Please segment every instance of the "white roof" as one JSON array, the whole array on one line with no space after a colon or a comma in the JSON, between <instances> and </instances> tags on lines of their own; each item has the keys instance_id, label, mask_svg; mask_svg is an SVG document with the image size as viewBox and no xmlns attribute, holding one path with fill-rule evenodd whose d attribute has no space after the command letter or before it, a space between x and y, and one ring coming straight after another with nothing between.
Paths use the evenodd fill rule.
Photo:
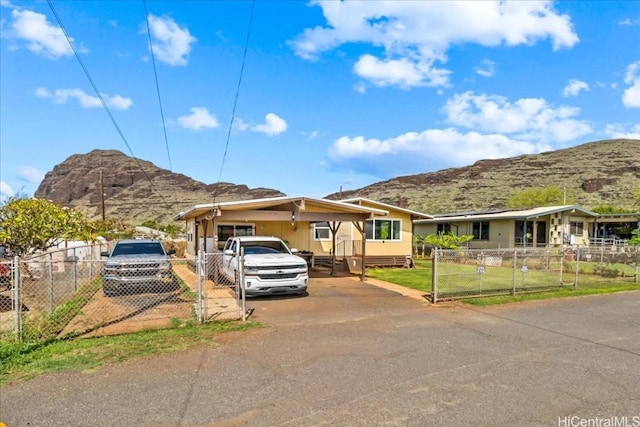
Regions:
<instances>
[{"instance_id":1,"label":"white roof","mask_svg":"<svg viewBox=\"0 0 640 427\"><path fill-rule=\"evenodd\" d=\"M318 199L306 197L296 197L283 196L277 197L237 201L220 202L196 205L189 209L174 216L174 220L182 220L199 216L204 215L214 210L227 211L232 211L253 210L274 208L285 205L293 207L301 211L308 210L327 212L341 212L356 213L360 214L365 213L383 216L387 216L389 211L342 202L325 199Z\"/></svg>"},{"instance_id":2,"label":"white roof","mask_svg":"<svg viewBox=\"0 0 640 427\"><path fill-rule=\"evenodd\" d=\"M350 203L367 203L376 206L382 207L382 208L395 210L407 213L416 216L424 218L433 218L433 216L431 215L416 211L411 210L388 204L372 200L365 198L359 197L357 198L353 198L340 200L341 202Z\"/></svg>"},{"instance_id":3,"label":"white roof","mask_svg":"<svg viewBox=\"0 0 640 427\"><path fill-rule=\"evenodd\" d=\"M433 219L419 220L414 221L414 223L434 223L457 222L502 219L521 219L526 220L562 212L579 213L585 216L598 217L597 213L588 210L574 205L565 205L563 206L557 206L543 207L521 210L510 210L498 212L477 212L446 215L436 215Z\"/></svg>"}]
</instances>

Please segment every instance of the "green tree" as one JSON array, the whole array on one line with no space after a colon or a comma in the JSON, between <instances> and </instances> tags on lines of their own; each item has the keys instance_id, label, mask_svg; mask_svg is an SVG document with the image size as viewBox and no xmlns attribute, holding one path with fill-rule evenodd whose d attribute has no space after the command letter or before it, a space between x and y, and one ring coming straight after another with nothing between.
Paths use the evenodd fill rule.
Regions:
<instances>
[{"instance_id":1,"label":"green tree","mask_svg":"<svg viewBox=\"0 0 640 427\"><path fill-rule=\"evenodd\" d=\"M511 196L507 203L509 208L527 208L553 206L571 204L574 202L573 197L565 194L565 189L559 187L551 186L550 187L538 188L529 188L521 191Z\"/></svg>"},{"instance_id":2,"label":"green tree","mask_svg":"<svg viewBox=\"0 0 640 427\"><path fill-rule=\"evenodd\" d=\"M463 235L459 236L454 234L452 231L448 233L440 234L431 234L427 236L423 239L428 243L433 245L439 248L448 249L458 249L464 244L474 239L473 235Z\"/></svg>"},{"instance_id":3,"label":"green tree","mask_svg":"<svg viewBox=\"0 0 640 427\"><path fill-rule=\"evenodd\" d=\"M75 210L62 207L44 199L26 198L10 198L0 206L0 243L13 253L19 256L30 255L39 250L45 250L55 245L59 240L74 239L88 240L91 236L87 221L81 213Z\"/></svg>"},{"instance_id":4,"label":"green tree","mask_svg":"<svg viewBox=\"0 0 640 427\"><path fill-rule=\"evenodd\" d=\"M640 228L632 231L631 233L633 237L632 238L628 240L627 244L631 246L640 246Z\"/></svg>"},{"instance_id":5,"label":"green tree","mask_svg":"<svg viewBox=\"0 0 640 427\"><path fill-rule=\"evenodd\" d=\"M144 221L141 225L143 227L152 228L150 229L159 230L160 228L160 227L156 221L152 220L146 220L148 221Z\"/></svg>"},{"instance_id":6,"label":"green tree","mask_svg":"<svg viewBox=\"0 0 640 427\"><path fill-rule=\"evenodd\" d=\"M174 238L178 236L182 231L182 228L175 224L168 224L170 225L161 226L160 229L162 231L169 235L170 237Z\"/></svg>"},{"instance_id":7,"label":"green tree","mask_svg":"<svg viewBox=\"0 0 640 427\"><path fill-rule=\"evenodd\" d=\"M413 240L414 254L417 255L424 255L425 251L425 236L423 236L419 234L414 234L413 236Z\"/></svg>"},{"instance_id":8,"label":"green tree","mask_svg":"<svg viewBox=\"0 0 640 427\"><path fill-rule=\"evenodd\" d=\"M620 208L609 205L600 205L592 208L591 211L592 211L599 214L617 214L632 213L636 211L632 209L630 209Z\"/></svg>"}]
</instances>

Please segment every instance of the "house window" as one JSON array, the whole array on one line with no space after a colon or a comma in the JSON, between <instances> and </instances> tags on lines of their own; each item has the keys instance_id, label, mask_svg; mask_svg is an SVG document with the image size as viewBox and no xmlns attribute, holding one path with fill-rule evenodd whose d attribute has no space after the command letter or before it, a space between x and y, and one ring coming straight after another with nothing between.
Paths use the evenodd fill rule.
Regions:
<instances>
[{"instance_id":1,"label":"house window","mask_svg":"<svg viewBox=\"0 0 640 427\"><path fill-rule=\"evenodd\" d=\"M582 222L570 222L570 234L573 235L583 235L584 229L584 223Z\"/></svg>"},{"instance_id":2,"label":"house window","mask_svg":"<svg viewBox=\"0 0 640 427\"><path fill-rule=\"evenodd\" d=\"M515 221L515 242L521 244L526 241L528 243L533 243L533 223L530 221Z\"/></svg>"},{"instance_id":3,"label":"house window","mask_svg":"<svg viewBox=\"0 0 640 427\"><path fill-rule=\"evenodd\" d=\"M449 234L451 231L451 224L449 223L443 223L441 224L437 224L437 234Z\"/></svg>"},{"instance_id":4,"label":"house window","mask_svg":"<svg viewBox=\"0 0 640 427\"><path fill-rule=\"evenodd\" d=\"M189 242L193 242L194 240L194 233L195 223L193 222L188 222L187 225L187 241Z\"/></svg>"},{"instance_id":5,"label":"house window","mask_svg":"<svg viewBox=\"0 0 640 427\"><path fill-rule=\"evenodd\" d=\"M331 234L328 222L319 222L314 224L314 240L329 240L331 236Z\"/></svg>"},{"instance_id":6,"label":"house window","mask_svg":"<svg viewBox=\"0 0 640 427\"><path fill-rule=\"evenodd\" d=\"M379 219L365 221L365 235L367 240L382 241L388 240L397 241L401 241L401 233L402 227L401 220Z\"/></svg>"},{"instance_id":7,"label":"house window","mask_svg":"<svg viewBox=\"0 0 640 427\"><path fill-rule=\"evenodd\" d=\"M229 237L240 236L250 236L254 235L254 226L242 224L243 225L218 225L218 243L223 244Z\"/></svg>"},{"instance_id":8,"label":"house window","mask_svg":"<svg viewBox=\"0 0 640 427\"><path fill-rule=\"evenodd\" d=\"M489 240L489 221L481 221L479 222L473 222L472 227L472 232L474 239L481 240Z\"/></svg>"}]
</instances>

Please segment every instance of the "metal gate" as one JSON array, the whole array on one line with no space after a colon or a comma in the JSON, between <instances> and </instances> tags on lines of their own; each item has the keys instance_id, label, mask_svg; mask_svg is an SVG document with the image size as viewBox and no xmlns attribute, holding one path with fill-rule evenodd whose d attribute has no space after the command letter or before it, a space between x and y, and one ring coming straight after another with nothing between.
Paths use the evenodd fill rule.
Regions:
<instances>
[{"instance_id":1,"label":"metal gate","mask_svg":"<svg viewBox=\"0 0 640 427\"><path fill-rule=\"evenodd\" d=\"M221 275L219 270L222 252L208 253L200 251L196 262L197 282L196 314L198 321L203 322L213 320L222 320L239 319L246 320L246 300L243 292L240 292L244 278L242 274L234 283L229 282Z\"/></svg>"}]
</instances>

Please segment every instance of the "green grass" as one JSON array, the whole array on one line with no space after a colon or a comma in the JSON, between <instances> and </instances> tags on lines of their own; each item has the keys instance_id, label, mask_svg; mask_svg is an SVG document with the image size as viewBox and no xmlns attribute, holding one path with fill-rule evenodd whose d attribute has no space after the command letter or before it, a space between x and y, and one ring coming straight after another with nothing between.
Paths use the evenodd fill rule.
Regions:
<instances>
[{"instance_id":1,"label":"green grass","mask_svg":"<svg viewBox=\"0 0 640 427\"><path fill-rule=\"evenodd\" d=\"M447 263L439 263L438 270L441 295L454 296L474 305L488 305L522 301L609 293L633 290L640 290L640 283L633 283L632 276L634 269L627 265L605 265L605 270L615 270L624 274L607 275L593 274L603 270L603 264L581 262L576 289L574 289L575 273L575 266L567 265L562 266L566 269L561 277L559 270L535 270L536 265L531 262L531 269L524 275L518 267L515 273L517 295L496 295L465 297L481 289L488 294L505 293L513 289L514 271L512 266L485 266L485 274L479 275L475 264ZM428 293L432 292L432 261L428 259L416 259L416 269L396 268L367 268L367 276Z\"/></svg>"},{"instance_id":2,"label":"green grass","mask_svg":"<svg viewBox=\"0 0 640 427\"><path fill-rule=\"evenodd\" d=\"M73 371L90 371L108 364L184 350L200 345L216 345L214 339L223 332L240 331L259 326L258 323L233 321L223 322L212 322L201 325L191 322L183 323L177 320L172 323L173 328L160 330L151 330L124 335L70 340L51 340L43 343L31 344L9 341L0 341L0 384L29 379L46 372Z\"/></svg>"},{"instance_id":3,"label":"green grass","mask_svg":"<svg viewBox=\"0 0 640 427\"><path fill-rule=\"evenodd\" d=\"M521 293L513 296L509 295L480 297L461 299L460 301L473 305L484 306L526 301L539 300L554 298L574 297L592 295L605 294L636 290L640 290L640 284L630 283L623 284L621 283L608 283L593 287L587 287L575 289L571 288L559 288L555 290L544 291L528 293Z\"/></svg>"}]
</instances>

